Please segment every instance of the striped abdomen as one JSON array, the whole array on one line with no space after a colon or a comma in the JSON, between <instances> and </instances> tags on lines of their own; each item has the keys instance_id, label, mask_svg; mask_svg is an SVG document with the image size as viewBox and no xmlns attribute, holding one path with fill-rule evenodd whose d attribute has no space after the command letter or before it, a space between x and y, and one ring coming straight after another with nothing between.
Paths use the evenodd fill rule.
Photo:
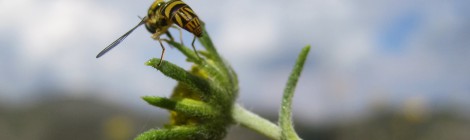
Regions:
<instances>
[{"instance_id":1,"label":"striped abdomen","mask_svg":"<svg viewBox=\"0 0 470 140\"><path fill-rule=\"evenodd\" d=\"M199 18L189 6L183 2L178 0L174 0L174 1L169 2L164 9L165 18L166 17L170 17L168 18L180 27L194 34L195 36L200 37L202 36L202 29Z\"/></svg>"}]
</instances>

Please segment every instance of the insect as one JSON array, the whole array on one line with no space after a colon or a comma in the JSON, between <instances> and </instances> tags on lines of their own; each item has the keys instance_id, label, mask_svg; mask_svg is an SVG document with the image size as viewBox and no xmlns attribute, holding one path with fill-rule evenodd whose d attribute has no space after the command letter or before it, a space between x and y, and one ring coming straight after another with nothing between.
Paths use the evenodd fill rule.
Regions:
<instances>
[{"instance_id":1,"label":"insect","mask_svg":"<svg viewBox=\"0 0 470 140\"><path fill-rule=\"evenodd\" d=\"M201 23L198 17L192 9L186 4L180 0L156 0L151 6L148 11L148 15L143 18L137 25L127 32L104 49L96 56L97 59L116 46L122 41L138 27L144 24L147 30L152 34L152 38L159 41L162 51L160 59L158 66L160 65L163 59L165 48L162 43L161 35L166 34L171 40L173 39L171 35L168 30L171 26L181 30L172 24L175 24L189 32L191 32L194 36L192 43L193 49L198 57L199 57L194 45L195 39L202 36L202 30ZM181 32L180 37L181 39Z\"/></svg>"}]
</instances>

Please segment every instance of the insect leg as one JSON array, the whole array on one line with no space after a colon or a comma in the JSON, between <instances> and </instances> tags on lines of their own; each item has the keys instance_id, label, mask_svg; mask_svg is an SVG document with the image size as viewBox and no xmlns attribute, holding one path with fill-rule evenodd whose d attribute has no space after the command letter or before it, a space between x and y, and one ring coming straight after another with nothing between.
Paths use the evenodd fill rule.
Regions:
<instances>
[{"instance_id":1,"label":"insect leg","mask_svg":"<svg viewBox=\"0 0 470 140\"><path fill-rule=\"evenodd\" d=\"M195 35L192 42L192 46L194 51L199 59L201 59L201 58L196 50L194 43L195 43L196 37Z\"/></svg>"},{"instance_id":2,"label":"insect leg","mask_svg":"<svg viewBox=\"0 0 470 140\"><path fill-rule=\"evenodd\" d=\"M162 52L160 60L157 66L160 66L162 62L164 56L165 48L163 45L161 40L159 38L158 40L161 46L162 50Z\"/></svg>"},{"instance_id":3,"label":"insect leg","mask_svg":"<svg viewBox=\"0 0 470 140\"><path fill-rule=\"evenodd\" d=\"M182 36L182 32L181 28L180 28L177 26L174 25L170 27L174 28L178 30L180 35L179 34L180 39L180 43L184 46L183 37Z\"/></svg>"},{"instance_id":4,"label":"insect leg","mask_svg":"<svg viewBox=\"0 0 470 140\"><path fill-rule=\"evenodd\" d=\"M152 35L152 38L158 41L162 49L162 51L161 55L160 60L157 66L160 66L162 62L164 56L165 48L163 45L162 40L161 38L160 40L160 36L162 33L158 31Z\"/></svg>"}]
</instances>

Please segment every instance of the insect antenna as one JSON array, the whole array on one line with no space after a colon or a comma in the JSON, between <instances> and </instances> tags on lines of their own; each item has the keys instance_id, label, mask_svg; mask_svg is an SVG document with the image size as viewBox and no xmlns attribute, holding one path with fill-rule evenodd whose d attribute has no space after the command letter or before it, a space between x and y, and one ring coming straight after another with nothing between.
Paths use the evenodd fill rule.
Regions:
<instances>
[{"instance_id":1,"label":"insect antenna","mask_svg":"<svg viewBox=\"0 0 470 140\"><path fill-rule=\"evenodd\" d=\"M147 19L145 16L139 23L139 24L134 27L123 35L108 46L99 53L96 57L97 58L101 57L103 55L116 46L122 41L131 33L138 27L145 23L145 22Z\"/></svg>"}]
</instances>

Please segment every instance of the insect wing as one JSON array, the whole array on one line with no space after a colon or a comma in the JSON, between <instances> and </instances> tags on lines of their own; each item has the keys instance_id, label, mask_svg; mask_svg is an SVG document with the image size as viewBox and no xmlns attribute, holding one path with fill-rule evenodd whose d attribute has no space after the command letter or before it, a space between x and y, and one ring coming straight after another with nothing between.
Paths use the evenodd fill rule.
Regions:
<instances>
[{"instance_id":1,"label":"insect wing","mask_svg":"<svg viewBox=\"0 0 470 140\"><path fill-rule=\"evenodd\" d=\"M145 23L146 19L147 18L143 18L141 22L130 30L123 35L108 46L99 53L96 57L97 58L101 57L103 55L116 46L122 41L131 33L138 27Z\"/></svg>"}]
</instances>

